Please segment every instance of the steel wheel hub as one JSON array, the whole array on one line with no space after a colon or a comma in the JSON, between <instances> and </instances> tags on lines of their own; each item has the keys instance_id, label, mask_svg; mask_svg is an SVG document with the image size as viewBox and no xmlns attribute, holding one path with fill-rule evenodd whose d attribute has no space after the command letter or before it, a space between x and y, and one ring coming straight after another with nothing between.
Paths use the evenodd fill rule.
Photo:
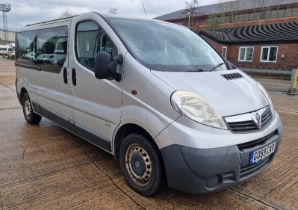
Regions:
<instances>
[{"instance_id":1,"label":"steel wheel hub","mask_svg":"<svg viewBox=\"0 0 298 210\"><path fill-rule=\"evenodd\" d=\"M25 103L24 104L24 108L25 114L26 116L30 116L32 112L32 108L31 103L29 99L26 99Z\"/></svg>"},{"instance_id":2,"label":"steel wheel hub","mask_svg":"<svg viewBox=\"0 0 298 210\"><path fill-rule=\"evenodd\" d=\"M150 158L147 152L144 148L137 144L134 144L130 145L126 152L125 159L126 164L126 168L128 172L130 177L134 182L140 186L145 186L150 182L152 173L152 163Z\"/></svg>"}]
</instances>

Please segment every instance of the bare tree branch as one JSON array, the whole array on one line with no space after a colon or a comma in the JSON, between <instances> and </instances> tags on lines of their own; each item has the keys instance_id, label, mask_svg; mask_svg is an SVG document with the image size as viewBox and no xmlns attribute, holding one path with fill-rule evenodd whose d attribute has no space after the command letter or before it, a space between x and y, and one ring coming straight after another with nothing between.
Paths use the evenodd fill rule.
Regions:
<instances>
[{"instance_id":1,"label":"bare tree branch","mask_svg":"<svg viewBox=\"0 0 298 210\"><path fill-rule=\"evenodd\" d=\"M266 18L266 12L269 11L269 9L271 12L270 17L272 14L272 10L270 10L270 8L270 7L274 5L278 5L278 3L282 3L282 0L277 0L279 1L273 0L250 0L251 4L253 5L253 9L256 13L259 12L258 21L259 19L260 23Z\"/></svg>"},{"instance_id":2,"label":"bare tree branch","mask_svg":"<svg viewBox=\"0 0 298 210\"><path fill-rule=\"evenodd\" d=\"M59 17L61 18L65 18L70 17L76 15L68 9L64 11Z\"/></svg>"},{"instance_id":3,"label":"bare tree branch","mask_svg":"<svg viewBox=\"0 0 298 210\"><path fill-rule=\"evenodd\" d=\"M221 0L219 5L224 14L228 14L228 15L224 17L228 18L229 27L232 27L233 23L234 23L238 20L239 16L239 13L238 15L240 8L239 2L238 0L234 1Z\"/></svg>"},{"instance_id":4,"label":"bare tree branch","mask_svg":"<svg viewBox=\"0 0 298 210\"><path fill-rule=\"evenodd\" d=\"M198 0L192 0L185 2L186 6L186 9L190 12L194 11L198 6Z\"/></svg>"},{"instance_id":5,"label":"bare tree branch","mask_svg":"<svg viewBox=\"0 0 298 210\"><path fill-rule=\"evenodd\" d=\"M188 20L188 26L190 29L193 24L193 17L198 14L195 14L195 11L198 7L198 0L190 0L186 2L185 1L186 7L186 14L187 14L189 19Z\"/></svg>"},{"instance_id":6,"label":"bare tree branch","mask_svg":"<svg viewBox=\"0 0 298 210\"><path fill-rule=\"evenodd\" d=\"M108 14L112 14L115 15L119 13L117 8L110 8L108 12Z\"/></svg>"}]
</instances>

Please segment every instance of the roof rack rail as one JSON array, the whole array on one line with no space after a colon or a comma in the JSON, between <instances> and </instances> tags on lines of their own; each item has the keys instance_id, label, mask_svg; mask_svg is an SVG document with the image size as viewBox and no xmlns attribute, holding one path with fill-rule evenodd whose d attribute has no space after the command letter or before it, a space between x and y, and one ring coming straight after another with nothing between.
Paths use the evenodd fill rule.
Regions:
<instances>
[{"instance_id":1,"label":"roof rack rail","mask_svg":"<svg viewBox=\"0 0 298 210\"><path fill-rule=\"evenodd\" d=\"M77 16L78 15L73 15L75 16L71 16L63 18L59 18L51 20L39 22L31 24L27 24L26 27L31 26L42 24L49 23L54 23L60 21L67 20Z\"/></svg>"}]
</instances>

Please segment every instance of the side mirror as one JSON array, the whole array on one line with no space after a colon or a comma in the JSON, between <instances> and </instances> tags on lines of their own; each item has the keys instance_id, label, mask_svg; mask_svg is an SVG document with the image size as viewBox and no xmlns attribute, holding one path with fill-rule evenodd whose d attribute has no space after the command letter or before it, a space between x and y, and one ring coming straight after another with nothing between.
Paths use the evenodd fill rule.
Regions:
<instances>
[{"instance_id":1,"label":"side mirror","mask_svg":"<svg viewBox=\"0 0 298 210\"><path fill-rule=\"evenodd\" d=\"M118 64L122 65L123 63L123 57L121 54L113 58L112 57L109 53L102 51L103 52L99 52L95 58L95 77L99 79L107 79L111 77L115 79L116 81L120 81L122 76L121 72L117 72L117 68Z\"/></svg>"}]
</instances>

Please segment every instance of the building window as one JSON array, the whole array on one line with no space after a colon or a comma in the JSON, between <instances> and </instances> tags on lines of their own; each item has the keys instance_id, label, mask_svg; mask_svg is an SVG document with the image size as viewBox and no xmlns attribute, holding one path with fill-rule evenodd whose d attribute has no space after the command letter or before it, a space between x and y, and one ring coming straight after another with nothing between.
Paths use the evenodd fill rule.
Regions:
<instances>
[{"instance_id":1,"label":"building window","mask_svg":"<svg viewBox=\"0 0 298 210\"><path fill-rule=\"evenodd\" d=\"M222 56L225 58L227 58L227 47L225 46L223 47L222 48Z\"/></svg>"},{"instance_id":2,"label":"building window","mask_svg":"<svg viewBox=\"0 0 298 210\"><path fill-rule=\"evenodd\" d=\"M274 19L274 18L278 18L278 10L274 10L272 11L271 12L271 18Z\"/></svg>"},{"instance_id":3,"label":"building window","mask_svg":"<svg viewBox=\"0 0 298 210\"><path fill-rule=\"evenodd\" d=\"M262 62L275 62L277 61L278 47L274 46L265 46L267 47L262 47L261 51L261 55L260 60Z\"/></svg>"},{"instance_id":4,"label":"building window","mask_svg":"<svg viewBox=\"0 0 298 210\"><path fill-rule=\"evenodd\" d=\"M243 13L245 14L240 14L239 17L239 21L243 22L244 21L248 21L249 19L249 14L247 13Z\"/></svg>"},{"instance_id":5,"label":"building window","mask_svg":"<svg viewBox=\"0 0 298 210\"><path fill-rule=\"evenodd\" d=\"M285 16L288 17L292 15L292 8L287 8L285 11Z\"/></svg>"},{"instance_id":6,"label":"building window","mask_svg":"<svg viewBox=\"0 0 298 210\"><path fill-rule=\"evenodd\" d=\"M278 18L282 18L285 17L285 10L284 9L280 9L279 11L278 9Z\"/></svg>"},{"instance_id":7,"label":"building window","mask_svg":"<svg viewBox=\"0 0 298 210\"><path fill-rule=\"evenodd\" d=\"M270 11L265 11L265 19L271 19L272 10L268 10Z\"/></svg>"},{"instance_id":8,"label":"building window","mask_svg":"<svg viewBox=\"0 0 298 210\"><path fill-rule=\"evenodd\" d=\"M239 50L238 61L241 62L252 62L253 60L253 54L254 48L250 46L246 47L240 47Z\"/></svg>"},{"instance_id":9,"label":"building window","mask_svg":"<svg viewBox=\"0 0 298 210\"><path fill-rule=\"evenodd\" d=\"M261 13L259 12L255 12L257 13L250 13L249 21L250 20L257 20L264 19L261 17Z\"/></svg>"},{"instance_id":10,"label":"building window","mask_svg":"<svg viewBox=\"0 0 298 210\"><path fill-rule=\"evenodd\" d=\"M293 8L292 11L292 16L294 16L298 15L298 8Z\"/></svg>"}]
</instances>

